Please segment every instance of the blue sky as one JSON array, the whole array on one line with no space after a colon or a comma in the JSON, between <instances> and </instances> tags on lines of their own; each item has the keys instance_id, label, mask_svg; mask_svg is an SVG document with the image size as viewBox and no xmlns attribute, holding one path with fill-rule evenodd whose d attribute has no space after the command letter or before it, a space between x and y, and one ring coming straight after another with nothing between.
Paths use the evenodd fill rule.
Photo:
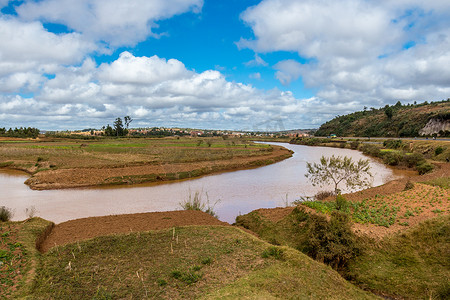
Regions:
<instances>
[{"instance_id":1,"label":"blue sky","mask_svg":"<svg viewBox=\"0 0 450 300\"><path fill-rule=\"evenodd\" d=\"M40 0L16 1L0 0L0 71L0 127L33 126L48 130L99 127L112 122L116 117L132 116L134 127L164 126L249 130L313 128L334 117L368 107L380 107L388 104L447 99L450 94L450 4L444 0L425 1L414 0L382 1L360 0L226 0Z\"/></svg>"}]
</instances>

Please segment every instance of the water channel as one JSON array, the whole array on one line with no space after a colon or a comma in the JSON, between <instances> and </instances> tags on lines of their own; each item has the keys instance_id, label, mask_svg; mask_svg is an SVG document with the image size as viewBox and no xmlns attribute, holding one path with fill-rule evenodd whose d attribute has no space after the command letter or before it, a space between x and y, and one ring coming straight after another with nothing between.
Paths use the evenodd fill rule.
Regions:
<instances>
[{"instance_id":1,"label":"water channel","mask_svg":"<svg viewBox=\"0 0 450 300\"><path fill-rule=\"evenodd\" d=\"M201 192L204 201L208 195L209 203L215 204L214 209L222 221L233 223L237 215L244 214L258 208L270 208L280 206L284 206L287 201L291 202L303 196L311 196L323 188L313 187L304 175L306 171L306 162L318 162L322 155L328 156L335 155L349 156L356 160L367 157L357 151L346 149L271 143L277 145L281 145L294 151L293 157L275 164L253 169L236 171L211 175L196 179L160 184L147 184L135 186L128 186L40 191L33 191L23 183L27 178L26 174L18 171L0 170L0 206L6 206L14 211L14 220L22 220L26 218L25 209L35 207L37 216L57 223L84 217L145 212L178 210L182 208L179 203L187 199L190 193L192 197L196 191ZM374 175L374 186L381 185L397 176L393 171L377 161L371 159L371 171Z\"/></svg>"}]
</instances>

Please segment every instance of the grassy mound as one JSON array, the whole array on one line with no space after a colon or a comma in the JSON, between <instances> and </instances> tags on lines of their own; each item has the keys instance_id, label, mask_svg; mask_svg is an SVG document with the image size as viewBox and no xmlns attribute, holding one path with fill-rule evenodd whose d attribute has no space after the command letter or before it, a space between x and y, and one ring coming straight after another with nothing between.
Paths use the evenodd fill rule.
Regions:
<instances>
[{"instance_id":1,"label":"grassy mound","mask_svg":"<svg viewBox=\"0 0 450 300\"><path fill-rule=\"evenodd\" d=\"M34 287L33 297L46 299L51 298L60 299L64 298L79 299L93 298L97 299L134 298L221 298L328 298L365 299L373 296L357 288L343 279L338 273L327 267L290 248L272 246L235 227L209 226L193 226L160 231L100 237L88 241L55 248L43 256Z\"/></svg>"},{"instance_id":2,"label":"grassy mound","mask_svg":"<svg viewBox=\"0 0 450 300\"><path fill-rule=\"evenodd\" d=\"M422 223L401 234L384 239L378 247L369 248L359 257L350 263L349 269L351 275L359 285L391 295L415 299L449 299L450 293L450 286L448 280L450 276L450 216L442 216Z\"/></svg>"},{"instance_id":3,"label":"grassy mound","mask_svg":"<svg viewBox=\"0 0 450 300\"><path fill-rule=\"evenodd\" d=\"M49 226L53 226L51 222L38 218L34 218L21 222L0 222L0 298L20 298L30 294L33 281L36 273L36 269L39 259L39 254L36 248L36 244Z\"/></svg>"},{"instance_id":4,"label":"grassy mound","mask_svg":"<svg viewBox=\"0 0 450 300\"><path fill-rule=\"evenodd\" d=\"M364 289L372 290L390 297L397 297L409 299L448 299L450 295L450 286L447 281L450 276L450 216L445 215L423 222L400 233L388 236L380 241L364 238L353 238L344 225L334 222L338 226L333 226L333 215L328 223L319 217L312 215L308 216L300 208L295 208L292 212L282 219L276 222L270 220L255 211L237 218L237 223L256 232L264 239L276 244L289 245L333 266L338 262L342 262L342 258L346 258L346 265L337 268L342 274ZM326 255L314 255L311 246L315 246L317 251Z\"/></svg>"}]
</instances>

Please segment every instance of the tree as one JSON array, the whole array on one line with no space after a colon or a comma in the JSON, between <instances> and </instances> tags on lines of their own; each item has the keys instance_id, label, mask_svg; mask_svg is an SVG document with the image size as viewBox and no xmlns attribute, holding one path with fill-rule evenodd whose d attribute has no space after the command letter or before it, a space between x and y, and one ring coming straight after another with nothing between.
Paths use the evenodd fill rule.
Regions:
<instances>
[{"instance_id":1,"label":"tree","mask_svg":"<svg viewBox=\"0 0 450 300\"><path fill-rule=\"evenodd\" d=\"M328 158L322 155L319 163L312 163L307 162L307 174L304 175L312 182L313 186L317 185L322 186L332 183L336 194L340 194L339 184L343 184L348 188L354 189L355 188L362 188L371 186L373 176L370 172L369 160L360 159L356 162L353 162L352 158L345 156L339 156L335 157L334 155Z\"/></svg>"},{"instance_id":2,"label":"tree","mask_svg":"<svg viewBox=\"0 0 450 300\"><path fill-rule=\"evenodd\" d=\"M108 124L104 130L105 131L105 135L108 136L113 136L114 134L114 132L111 126Z\"/></svg>"},{"instance_id":3,"label":"tree","mask_svg":"<svg viewBox=\"0 0 450 300\"><path fill-rule=\"evenodd\" d=\"M124 119L125 124L127 129L128 129L131 122L133 121L130 116L125 116Z\"/></svg>"},{"instance_id":4,"label":"tree","mask_svg":"<svg viewBox=\"0 0 450 300\"><path fill-rule=\"evenodd\" d=\"M114 128L116 136L123 136L123 126L122 119L118 117L114 122Z\"/></svg>"},{"instance_id":5,"label":"tree","mask_svg":"<svg viewBox=\"0 0 450 300\"><path fill-rule=\"evenodd\" d=\"M385 107L385 111L384 109L386 116L389 118L387 119L392 119L393 114L393 110L392 107L389 106Z\"/></svg>"}]
</instances>

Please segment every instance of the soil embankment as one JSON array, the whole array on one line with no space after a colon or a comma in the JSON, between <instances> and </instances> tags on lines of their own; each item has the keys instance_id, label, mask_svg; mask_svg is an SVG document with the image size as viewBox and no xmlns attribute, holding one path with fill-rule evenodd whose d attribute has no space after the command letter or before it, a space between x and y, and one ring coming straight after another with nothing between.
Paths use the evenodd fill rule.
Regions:
<instances>
[{"instance_id":1,"label":"soil embankment","mask_svg":"<svg viewBox=\"0 0 450 300\"><path fill-rule=\"evenodd\" d=\"M347 200L355 202L373 198L380 199L385 196L384 200L386 205L392 205L394 201L396 206L400 206L400 211L399 218L404 220L404 212L405 208L414 213L407 217L408 226L403 226L397 223L388 227L380 226L368 223L366 224L354 223L352 228L355 233L368 236L379 239L394 233L405 230L426 220L435 217L440 213L444 214L448 214L449 210L449 201L438 201L438 197L446 199L447 191L441 191L442 195L436 196L436 192L434 187L418 183L424 182L438 178L450 176L450 163L435 163L436 167L433 172L425 175L418 175L400 178L389 182L383 185L344 195ZM265 219L275 223L283 219L292 212L293 207L277 207L279 208L257 209L258 214ZM405 192L405 186L408 180L416 184L411 192ZM318 213L310 208L304 207L309 213ZM331 197L323 201L332 201L334 198Z\"/></svg>"},{"instance_id":2,"label":"soil embankment","mask_svg":"<svg viewBox=\"0 0 450 300\"><path fill-rule=\"evenodd\" d=\"M271 164L283 160L292 156L292 151L280 146L273 146L273 150L269 154L245 157L237 157L232 159L208 161L189 163L180 163L148 164L135 166L113 167L89 168L77 168L61 169L42 171L33 175L26 182L32 189L39 190L59 189L96 186L103 185L136 184L147 182L158 182L176 180L197 177L209 174L256 167Z\"/></svg>"},{"instance_id":3,"label":"soil embankment","mask_svg":"<svg viewBox=\"0 0 450 300\"><path fill-rule=\"evenodd\" d=\"M215 225L230 226L230 224L220 221L208 214L200 211L172 211L168 212L159 212L143 213L84 218L72 220L55 225L52 231L42 243L38 247L41 252L46 252L53 247L105 235L147 231L183 226L196 225Z\"/></svg>"}]
</instances>

